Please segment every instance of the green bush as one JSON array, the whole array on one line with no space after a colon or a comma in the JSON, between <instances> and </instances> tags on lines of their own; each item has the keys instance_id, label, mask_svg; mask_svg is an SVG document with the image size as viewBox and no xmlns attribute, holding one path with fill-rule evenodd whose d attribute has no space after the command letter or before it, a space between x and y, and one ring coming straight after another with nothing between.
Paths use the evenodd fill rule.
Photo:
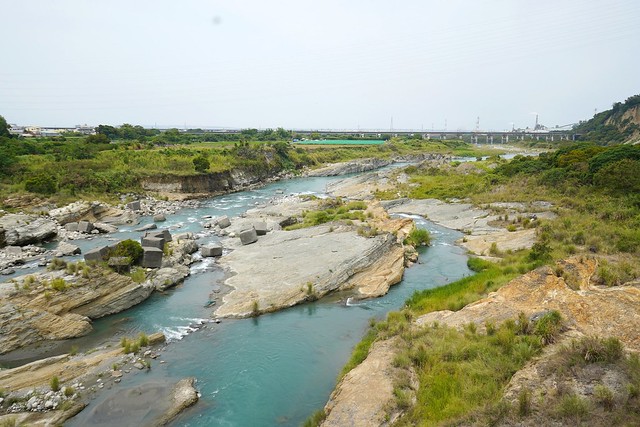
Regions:
<instances>
[{"instance_id":1,"label":"green bush","mask_svg":"<svg viewBox=\"0 0 640 427\"><path fill-rule=\"evenodd\" d=\"M25 189L30 192L35 193L48 195L57 192L57 181L55 177L50 174L44 172L35 175L25 181Z\"/></svg>"},{"instance_id":2,"label":"green bush","mask_svg":"<svg viewBox=\"0 0 640 427\"><path fill-rule=\"evenodd\" d=\"M130 258L129 259L132 264L136 264L141 258L144 252L141 244L136 241L129 239L121 241L117 244L115 248L109 256L122 257Z\"/></svg>"},{"instance_id":3,"label":"green bush","mask_svg":"<svg viewBox=\"0 0 640 427\"><path fill-rule=\"evenodd\" d=\"M409 234L403 243L417 247L418 246L426 246L430 245L431 241L431 237L429 231L425 229L418 228L414 228Z\"/></svg>"},{"instance_id":4,"label":"green bush","mask_svg":"<svg viewBox=\"0 0 640 427\"><path fill-rule=\"evenodd\" d=\"M60 385L59 378L56 376L55 376L51 378L50 383L50 387L52 391L56 392L60 390Z\"/></svg>"},{"instance_id":5,"label":"green bush","mask_svg":"<svg viewBox=\"0 0 640 427\"><path fill-rule=\"evenodd\" d=\"M199 155L193 159L193 162L196 172L203 173L207 172L210 168L210 164L209 160L205 157L201 155Z\"/></svg>"}]
</instances>

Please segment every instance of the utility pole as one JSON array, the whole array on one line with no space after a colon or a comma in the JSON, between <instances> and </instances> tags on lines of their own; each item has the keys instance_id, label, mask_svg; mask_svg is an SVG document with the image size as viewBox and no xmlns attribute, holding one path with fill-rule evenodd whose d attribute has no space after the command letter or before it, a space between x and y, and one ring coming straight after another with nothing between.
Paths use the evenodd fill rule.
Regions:
<instances>
[{"instance_id":1,"label":"utility pole","mask_svg":"<svg viewBox=\"0 0 640 427\"><path fill-rule=\"evenodd\" d=\"M480 128L480 118L478 115L476 123L476 132L478 132Z\"/></svg>"}]
</instances>

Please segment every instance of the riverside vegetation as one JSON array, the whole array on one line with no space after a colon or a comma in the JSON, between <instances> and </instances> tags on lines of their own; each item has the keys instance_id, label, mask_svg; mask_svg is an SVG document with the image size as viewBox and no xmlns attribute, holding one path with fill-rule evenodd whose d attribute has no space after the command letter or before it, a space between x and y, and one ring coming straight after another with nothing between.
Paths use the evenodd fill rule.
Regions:
<instances>
[{"instance_id":1,"label":"riverside vegetation","mask_svg":"<svg viewBox=\"0 0 640 427\"><path fill-rule=\"evenodd\" d=\"M104 125L97 128L98 134L86 137L68 136L48 138L11 138L6 128L6 122L0 115L0 128L4 122L4 133L0 132L0 197L15 196L26 192L44 196L61 203L82 198L88 198L112 201L121 193L142 192L141 183L145 178L169 176L188 176L235 171L248 174L261 180L284 172L299 173L303 168L367 157L386 158L421 153L425 151L447 153L457 155L481 155L496 152L488 149L480 150L460 141L424 141L420 139L393 138L380 145L365 146L302 147L291 143L291 133L283 130L260 130L248 129L236 134L206 134L201 132L181 133L176 130L161 132L124 124L119 128Z\"/></svg>"},{"instance_id":2,"label":"riverside vegetation","mask_svg":"<svg viewBox=\"0 0 640 427\"><path fill-rule=\"evenodd\" d=\"M411 178L392 189L375 193L378 199L413 198L435 198L452 201L463 199L501 214L500 207L491 207L491 203L547 201L552 203L556 219L535 221L528 217L500 215L500 225L510 231L536 227L536 242L531 249L501 252L495 245L491 248L492 262L472 257L467 263L476 274L440 288L415 292L402 311L390 313L384 321L372 320L370 329L354 350L339 379L363 362L376 342L394 339L396 349L393 365L400 370L395 375L392 401L387 408L388 421L396 425L539 425L552 422L562 425L637 425L640 420L640 360L635 353L628 354L618 338L589 336L573 339L564 338L559 348L554 347L542 364L541 375L554 376L559 385L557 390L543 390L535 398L529 389L521 389L514 403L502 397L514 375L562 334L566 323L558 312L551 311L536 320L524 314L498 324L488 322L482 326L471 322L458 329L436 323L416 328L414 320L422 315L442 310L456 311L500 288L518 276L545 265L553 266L556 275L563 277L569 287L579 289L555 261L571 257L595 258L599 266L589 281L607 288L637 282L640 272L640 145L611 145L606 141L600 143L581 142L562 145L557 150L534 157L518 156L509 162L496 157L472 163L458 163L437 167L428 164L406 167L403 172ZM586 397L582 397L566 384L589 375L594 369L619 375L620 391L601 382ZM328 414L319 410L306 422L308 426L321 425Z\"/></svg>"}]
</instances>

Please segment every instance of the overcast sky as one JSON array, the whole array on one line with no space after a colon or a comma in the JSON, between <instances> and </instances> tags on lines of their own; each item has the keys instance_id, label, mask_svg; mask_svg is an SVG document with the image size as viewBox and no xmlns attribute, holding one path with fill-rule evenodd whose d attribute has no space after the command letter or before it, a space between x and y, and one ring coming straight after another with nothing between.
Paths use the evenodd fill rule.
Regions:
<instances>
[{"instance_id":1,"label":"overcast sky","mask_svg":"<svg viewBox=\"0 0 640 427\"><path fill-rule=\"evenodd\" d=\"M474 129L479 115L481 129L501 130L535 125L535 112L546 126L564 125L585 119L640 91L640 1L636 0L339 0L147 0L0 0L2 15L0 27L0 113L11 123L67 126L129 123L147 126L206 127L377 128L398 129Z\"/></svg>"}]
</instances>

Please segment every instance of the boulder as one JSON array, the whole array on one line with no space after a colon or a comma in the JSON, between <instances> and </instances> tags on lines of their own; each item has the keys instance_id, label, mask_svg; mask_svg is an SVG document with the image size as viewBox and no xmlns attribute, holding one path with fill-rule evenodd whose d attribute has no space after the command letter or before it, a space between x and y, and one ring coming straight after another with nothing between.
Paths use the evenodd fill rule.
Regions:
<instances>
[{"instance_id":1,"label":"boulder","mask_svg":"<svg viewBox=\"0 0 640 427\"><path fill-rule=\"evenodd\" d=\"M78 231L84 233L90 233L94 228L93 223L92 223L88 221L79 221L78 224Z\"/></svg>"},{"instance_id":2,"label":"boulder","mask_svg":"<svg viewBox=\"0 0 640 427\"><path fill-rule=\"evenodd\" d=\"M139 200L128 203L126 206L126 208L131 210L134 211L139 211L141 208L141 204Z\"/></svg>"},{"instance_id":3,"label":"boulder","mask_svg":"<svg viewBox=\"0 0 640 427\"><path fill-rule=\"evenodd\" d=\"M228 227L232 224L227 216L221 216L223 217L219 217L216 221L216 225L220 228L223 229Z\"/></svg>"},{"instance_id":4,"label":"boulder","mask_svg":"<svg viewBox=\"0 0 640 427\"><path fill-rule=\"evenodd\" d=\"M148 237L142 237L141 240L141 246L144 247L156 248L162 250L164 249L165 242L164 238L160 237L152 237L146 236Z\"/></svg>"},{"instance_id":5,"label":"boulder","mask_svg":"<svg viewBox=\"0 0 640 427\"><path fill-rule=\"evenodd\" d=\"M87 262L101 262L107 259L109 252L109 247L99 247L101 248L96 248L89 251L84 254L84 260Z\"/></svg>"},{"instance_id":6,"label":"boulder","mask_svg":"<svg viewBox=\"0 0 640 427\"><path fill-rule=\"evenodd\" d=\"M77 222L83 218L93 215L93 211L100 202L77 201L61 208L53 209L49 211L49 216L57 221L62 225L73 222Z\"/></svg>"},{"instance_id":7,"label":"boulder","mask_svg":"<svg viewBox=\"0 0 640 427\"><path fill-rule=\"evenodd\" d=\"M66 256L76 255L81 253L81 249L77 246L72 244L65 241L60 242L55 250L57 257Z\"/></svg>"},{"instance_id":8,"label":"boulder","mask_svg":"<svg viewBox=\"0 0 640 427\"><path fill-rule=\"evenodd\" d=\"M266 222L257 222L253 224L254 229L255 229L258 236L265 235L267 234L268 230Z\"/></svg>"},{"instance_id":9,"label":"boulder","mask_svg":"<svg viewBox=\"0 0 640 427\"><path fill-rule=\"evenodd\" d=\"M252 228L243 230L238 233L238 237L240 238L241 242L243 245L247 245L256 242L258 239L256 231L252 226Z\"/></svg>"},{"instance_id":10,"label":"boulder","mask_svg":"<svg viewBox=\"0 0 640 427\"><path fill-rule=\"evenodd\" d=\"M78 230L78 223L76 222L70 222L66 224L65 223L64 227L66 231L73 232L77 232Z\"/></svg>"},{"instance_id":11,"label":"boulder","mask_svg":"<svg viewBox=\"0 0 640 427\"><path fill-rule=\"evenodd\" d=\"M210 244L201 247L200 249L202 257L217 257L222 255L222 251L223 251L222 245L218 244Z\"/></svg>"},{"instance_id":12,"label":"boulder","mask_svg":"<svg viewBox=\"0 0 640 427\"><path fill-rule=\"evenodd\" d=\"M21 257L22 255L22 248L19 246L7 246L5 250L5 253L7 257L15 258L16 257Z\"/></svg>"},{"instance_id":13,"label":"boulder","mask_svg":"<svg viewBox=\"0 0 640 427\"><path fill-rule=\"evenodd\" d=\"M166 219L165 215L161 214L158 214L153 216L153 221L156 222L162 222L166 221Z\"/></svg>"},{"instance_id":14,"label":"boulder","mask_svg":"<svg viewBox=\"0 0 640 427\"><path fill-rule=\"evenodd\" d=\"M37 243L50 238L56 235L58 230L58 226L56 222L47 218L34 215L14 214L8 214L0 217L0 229L4 229L4 244L21 246L33 243Z\"/></svg>"},{"instance_id":15,"label":"boulder","mask_svg":"<svg viewBox=\"0 0 640 427\"><path fill-rule=\"evenodd\" d=\"M157 225L153 223L151 223L138 228L133 231L140 232L142 232L150 230L157 229Z\"/></svg>"},{"instance_id":16,"label":"boulder","mask_svg":"<svg viewBox=\"0 0 640 427\"><path fill-rule=\"evenodd\" d=\"M287 217L287 218L279 222L280 227L285 228L285 227L293 225L297 223L298 221L296 217Z\"/></svg>"},{"instance_id":17,"label":"boulder","mask_svg":"<svg viewBox=\"0 0 640 427\"><path fill-rule=\"evenodd\" d=\"M93 224L96 230L97 229L99 232L104 233L113 233L118 231L117 227L113 225L100 222L97 222Z\"/></svg>"},{"instance_id":18,"label":"boulder","mask_svg":"<svg viewBox=\"0 0 640 427\"><path fill-rule=\"evenodd\" d=\"M143 247L144 251L142 261L142 266L146 268L161 268L162 264L163 251L155 247Z\"/></svg>"}]
</instances>

